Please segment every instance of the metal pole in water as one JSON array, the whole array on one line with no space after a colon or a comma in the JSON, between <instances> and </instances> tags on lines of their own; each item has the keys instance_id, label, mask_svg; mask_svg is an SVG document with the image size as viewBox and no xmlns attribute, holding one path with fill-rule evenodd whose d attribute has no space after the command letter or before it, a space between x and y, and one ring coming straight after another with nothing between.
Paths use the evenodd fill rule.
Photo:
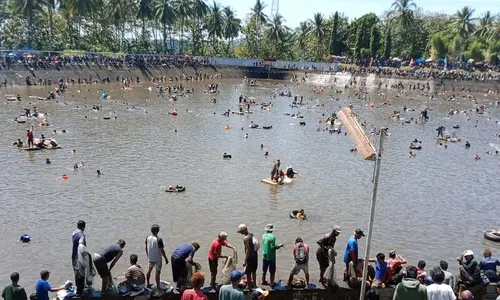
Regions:
<instances>
[{"instance_id":1,"label":"metal pole in water","mask_svg":"<svg viewBox=\"0 0 500 300\"><path fill-rule=\"evenodd\" d=\"M365 296L366 284L368 265L369 256L372 234L373 222L374 218L378 185L380 169L382 150L383 152L383 144L384 138L387 132L387 128L381 128L380 131L379 143L374 167L373 186L371 207L370 210L370 214L368 232L366 244L366 248L364 260L363 273L360 294L359 300L364 300Z\"/></svg>"}]
</instances>

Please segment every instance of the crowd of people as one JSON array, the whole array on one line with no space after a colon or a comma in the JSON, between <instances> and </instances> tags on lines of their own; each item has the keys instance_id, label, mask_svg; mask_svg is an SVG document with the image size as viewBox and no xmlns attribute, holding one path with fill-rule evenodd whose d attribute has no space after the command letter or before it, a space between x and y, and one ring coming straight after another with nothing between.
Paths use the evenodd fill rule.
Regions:
<instances>
[{"instance_id":1,"label":"crowd of people","mask_svg":"<svg viewBox=\"0 0 500 300\"><path fill-rule=\"evenodd\" d=\"M14 52L9 53L3 52L0 56L0 70L6 70L13 69L19 66L23 66L28 69L37 70L48 70L53 69L60 70L63 68L73 66L85 66L89 67L93 65L100 67L106 68L110 67L118 69L148 66L157 68L161 67L168 68L191 66L209 66L211 65L208 59L203 57L194 57L179 55L160 55L138 54L116 55L110 55L95 53L75 54L67 53L69 54L50 52L30 52L24 53L21 51L16 53Z\"/></svg>"},{"instance_id":2,"label":"crowd of people","mask_svg":"<svg viewBox=\"0 0 500 300\"><path fill-rule=\"evenodd\" d=\"M387 261L383 253L378 253L375 258L369 259L367 285L372 294L378 288L384 288L389 285L396 286L393 300L417 299L422 300L454 300L456 292L463 299L483 299L486 284L500 282L500 276L497 271L500 261L492 257L490 249L484 249L484 260L477 262L472 251L468 250L458 257L459 274L456 278L448 269L448 264L445 260L427 274L425 261L419 261L417 266L402 267L409 263L394 251L390 252ZM277 284L275 275L277 270L276 253L284 245L277 243L272 223L266 226L261 241L253 235L245 224L240 224L236 232L242 235L244 253L242 265L245 270L239 271L234 267L224 282L216 283L219 259L232 259L222 254L222 246L232 249L235 257L237 252L236 247L228 242L227 232L220 232L210 246L207 255L211 277L208 292L218 292L218 300L244 300L244 289L251 290L253 299L261 299L270 293L261 287L275 288ZM194 261L195 255L201 246L196 242L181 244L174 249L169 259L165 250L166 246L159 234L161 227L155 224L151 226L151 233L145 240L146 270L138 262L139 256L134 253L129 255L130 266L124 276L125 280L119 284L121 293L137 295L153 290L161 295L166 291L161 281L161 273L164 265L170 264L172 269L174 293L182 293L182 300L199 300L208 299L201 290L205 281L200 264ZM87 250L86 223L79 219L76 230L72 233L72 252L71 256L74 275L75 296L81 296L92 287L93 276L98 274L102 280L101 295L109 295L113 290L114 283L111 271L123 255L126 242L121 239L114 243L104 247L92 254ZM330 233L317 241L316 256L320 271L320 282L326 287L336 286L333 269L335 264L336 249L334 249L337 238L342 232L340 226L335 226ZM364 261L358 257L358 240L365 236L363 230L358 228L348 240L343 256L344 270L344 281L353 289L361 286ZM291 250L295 263L289 274L287 287L292 288L310 288L309 264L310 247L298 236ZM40 279L35 286L37 300L49 300L49 292L58 292L71 287L72 283L67 283L64 287L54 288L47 282L51 273L47 270L41 270ZM3 300L27 300L26 292L19 284L19 274L15 272L11 274L12 284L5 287L2 293ZM259 251L262 255L262 274L259 289L257 277ZM304 271L305 279L295 277ZM151 280L153 270L154 270L154 285ZM270 276L267 282L267 271Z\"/></svg>"},{"instance_id":3,"label":"crowd of people","mask_svg":"<svg viewBox=\"0 0 500 300\"><path fill-rule=\"evenodd\" d=\"M94 65L105 68L114 68L118 69L147 67L160 68L175 68L189 66L193 67L202 66L212 66L210 58L204 57L192 57L185 55L139 54L110 55L98 53L85 53L79 54L31 51L27 52L20 51L16 52L3 52L0 56L0 70L7 70L22 66L29 70L47 70L54 69L59 70L73 66L87 66ZM447 64L446 70L443 64L427 63L402 68L402 61L396 61L376 59L369 64L354 65L350 59L335 60L339 63L339 71L349 73L353 75L372 74L390 77L404 77L416 79L435 79L469 81L476 81L499 80L500 66L491 65L459 64ZM330 71L334 71L332 67L325 68L326 63L318 63L304 64L300 67L292 63L283 65L284 69L292 69ZM254 63L254 66L262 66L263 62L259 60Z\"/></svg>"}]
</instances>

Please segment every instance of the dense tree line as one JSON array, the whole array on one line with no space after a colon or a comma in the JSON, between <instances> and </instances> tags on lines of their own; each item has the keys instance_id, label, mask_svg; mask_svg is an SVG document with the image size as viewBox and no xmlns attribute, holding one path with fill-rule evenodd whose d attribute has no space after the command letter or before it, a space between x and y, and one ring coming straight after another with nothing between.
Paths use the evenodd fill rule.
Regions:
<instances>
[{"instance_id":1,"label":"dense tree line","mask_svg":"<svg viewBox=\"0 0 500 300\"><path fill-rule=\"evenodd\" d=\"M330 17L318 12L294 29L288 27L283 16L279 14L269 16L265 14L266 6L261 0L257 0L241 21L231 7L223 7L215 1L208 3L203 0L0 0L0 47L6 49L17 49L28 45L34 49L55 50L77 50L107 52L148 53L188 53L194 55L208 55L295 60L323 61L332 56L347 56L357 61L365 61L376 58L398 57L402 59L430 57L435 60L446 57L450 61L461 61L471 59L497 64L500 51L500 17L490 12L478 16L473 8L467 6L457 10L454 15L426 12L411 0L397 0L380 17L371 12L351 21L342 12L335 12Z\"/></svg>"}]
</instances>

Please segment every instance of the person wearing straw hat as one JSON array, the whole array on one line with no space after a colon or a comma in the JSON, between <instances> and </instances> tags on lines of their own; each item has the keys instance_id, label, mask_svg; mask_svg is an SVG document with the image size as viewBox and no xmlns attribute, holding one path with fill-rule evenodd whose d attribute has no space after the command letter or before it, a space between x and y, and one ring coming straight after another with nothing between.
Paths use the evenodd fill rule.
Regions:
<instances>
[{"instance_id":1,"label":"person wearing straw hat","mask_svg":"<svg viewBox=\"0 0 500 300\"><path fill-rule=\"evenodd\" d=\"M276 260L276 250L281 248L285 245L281 244L276 246L276 239L273 233L274 229L273 224L268 224L265 228L266 233L263 236L262 248L263 260L263 267L262 280L261 285L268 285L266 278L266 274L269 268L270 278L270 286L273 287L275 286Z\"/></svg>"},{"instance_id":2,"label":"person wearing straw hat","mask_svg":"<svg viewBox=\"0 0 500 300\"><path fill-rule=\"evenodd\" d=\"M211 279L210 286L214 290L216 286L216 279L218 264L218 258L229 258L226 256L222 256L222 245L235 251L236 251L236 248L227 242L228 234L223 231L218 234L218 237L214 239L209 250L208 254L208 258L211 275Z\"/></svg>"}]
</instances>

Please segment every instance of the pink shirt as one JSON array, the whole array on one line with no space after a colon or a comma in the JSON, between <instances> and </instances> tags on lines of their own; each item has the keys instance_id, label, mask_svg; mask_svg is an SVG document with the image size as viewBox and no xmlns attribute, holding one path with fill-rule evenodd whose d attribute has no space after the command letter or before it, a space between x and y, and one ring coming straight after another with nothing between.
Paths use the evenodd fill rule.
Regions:
<instances>
[{"instance_id":1,"label":"pink shirt","mask_svg":"<svg viewBox=\"0 0 500 300\"><path fill-rule=\"evenodd\" d=\"M200 291L198 291L198 292L193 289L188 289L190 290L185 290L182 295L181 300L208 300L208 297L205 295Z\"/></svg>"},{"instance_id":2,"label":"pink shirt","mask_svg":"<svg viewBox=\"0 0 500 300\"><path fill-rule=\"evenodd\" d=\"M219 238L215 238L217 239L214 239L211 245L210 249L208 253L209 260L214 260L218 259L222 252L222 246L227 246L227 242L225 241L220 242Z\"/></svg>"},{"instance_id":3,"label":"pink shirt","mask_svg":"<svg viewBox=\"0 0 500 300\"><path fill-rule=\"evenodd\" d=\"M294 245L293 248L293 253L295 257L296 253L296 252L299 244L298 243ZM307 254L309 254L309 246L307 244L303 243L306 253Z\"/></svg>"}]
</instances>

